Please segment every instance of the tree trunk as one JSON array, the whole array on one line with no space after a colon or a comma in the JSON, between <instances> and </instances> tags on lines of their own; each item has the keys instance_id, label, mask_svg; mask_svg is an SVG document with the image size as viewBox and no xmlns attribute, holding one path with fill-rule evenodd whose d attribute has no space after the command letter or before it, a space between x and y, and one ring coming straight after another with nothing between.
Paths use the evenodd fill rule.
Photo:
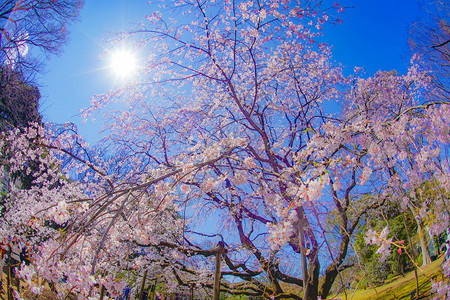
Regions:
<instances>
[{"instance_id":1,"label":"tree trunk","mask_svg":"<svg viewBox=\"0 0 450 300\"><path fill-rule=\"evenodd\" d=\"M308 220L305 215L303 207L297 207L296 210L298 219L296 224L294 225L295 231L289 242L294 251L301 254L303 279L303 300L315 300L318 298L319 278L319 274L320 264L317 258L318 256L318 246L317 241L311 228ZM307 260L309 261L307 267Z\"/></svg>"},{"instance_id":2,"label":"tree trunk","mask_svg":"<svg viewBox=\"0 0 450 300\"><path fill-rule=\"evenodd\" d=\"M418 228L419 229L417 229L420 240L421 249L422 253L422 259L423 259L422 263L422 267L426 266L431 263L431 257L429 252L428 245L426 238L426 234L423 228L422 223L420 220L417 220Z\"/></svg>"},{"instance_id":3,"label":"tree trunk","mask_svg":"<svg viewBox=\"0 0 450 300\"><path fill-rule=\"evenodd\" d=\"M308 285L305 283L309 282L308 270L307 266L307 262L305 250L304 232L301 224L299 224L298 229L299 229L299 233L298 234L300 238L300 243L301 255L302 263L303 283L304 281L303 287L303 291L304 295L303 299L306 299L306 296L308 292Z\"/></svg>"},{"instance_id":4,"label":"tree trunk","mask_svg":"<svg viewBox=\"0 0 450 300\"><path fill-rule=\"evenodd\" d=\"M319 276L320 265L316 255L310 260L309 264L308 281L307 285L305 285L307 289L306 297L302 298L304 299L311 300L318 300Z\"/></svg>"},{"instance_id":5,"label":"tree trunk","mask_svg":"<svg viewBox=\"0 0 450 300\"><path fill-rule=\"evenodd\" d=\"M325 298L328 296L332 286L336 279L339 274L339 270L343 261L346 256L350 239L348 235L342 235L341 245L340 246L340 250L338 254L334 260L325 271L325 275L323 276L320 288L320 293L321 297Z\"/></svg>"}]
</instances>

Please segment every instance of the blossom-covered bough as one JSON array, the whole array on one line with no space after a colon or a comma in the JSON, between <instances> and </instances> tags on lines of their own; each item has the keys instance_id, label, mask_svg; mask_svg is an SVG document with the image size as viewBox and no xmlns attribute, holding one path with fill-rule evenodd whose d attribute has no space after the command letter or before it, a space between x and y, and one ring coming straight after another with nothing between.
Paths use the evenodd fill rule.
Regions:
<instances>
[{"instance_id":1,"label":"blossom-covered bough","mask_svg":"<svg viewBox=\"0 0 450 300\"><path fill-rule=\"evenodd\" d=\"M183 171L179 167L164 175L161 170L154 172L156 178L145 180L139 184L127 183L118 184L106 174L100 163L94 164L95 158L90 157L85 146L69 127L48 131L35 124L24 132L16 130L3 135L2 151L6 196L2 201L1 237L5 244L14 239L29 245L32 256L32 266L22 265L20 275L26 278L33 292L42 292L42 287L32 280L37 276L57 285L62 297L70 292L86 296L92 294L94 285L103 284L110 293L120 294L127 280L123 276L149 266L154 276L161 275L163 269L169 269L167 273L192 272L181 263L173 264L173 256L178 257L176 253L166 250L177 246L182 254L182 230L184 221L180 218L175 207L168 202L171 196L164 193L151 194L145 189L167 178ZM24 189L20 179L24 176L32 177L32 188ZM186 253L189 257L196 254L211 255L208 251L193 249ZM38 164L39 168L29 168L33 164ZM209 164L215 161L203 162Z\"/></svg>"},{"instance_id":2,"label":"blossom-covered bough","mask_svg":"<svg viewBox=\"0 0 450 300\"><path fill-rule=\"evenodd\" d=\"M391 201L415 212L426 204L426 209L440 211L433 230L437 235L448 226L448 163L445 151L449 141L449 107L447 103L425 100L424 95L429 90L427 74L419 71L413 61L406 76L382 71L371 78L343 77L340 68L333 65L329 48L315 40L325 22L339 22L340 5L324 1L226 1L220 2L177 1L165 3L134 30L116 37L120 41L127 39L149 55L138 79L116 91L94 97L90 108L85 111L86 117L104 110L108 134L102 144L93 149L88 148L70 127L41 129L29 128L27 132L13 131L4 136L2 151L5 178L16 172L29 174L31 161L40 161L32 173L33 183L30 189L22 189L11 181L2 213L1 237L26 239L33 248L33 264L20 270L37 292L31 277L35 273L56 285L61 294L71 292L87 297L100 293L96 285L103 285L111 295L120 293L125 284L139 283L145 271L164 282L169 291L185 292L193 287L200 298L204 288L212 288L213 256L218 240L226 245L221 291L277 299L315 299L328 296L341 271L351 266L346 260L352 238L367 213ZM438 199L421 199L417 192L425 183L432 183L440 192ZM332 113L337 101L343 108L339 114ZM388 255L389 244L383 244L381 255ZM334 218L331 229L327 221ZM382 236L389 239L387 229ZM422 215L416 214L420 225Z\"/></svg>"}]
</instances>

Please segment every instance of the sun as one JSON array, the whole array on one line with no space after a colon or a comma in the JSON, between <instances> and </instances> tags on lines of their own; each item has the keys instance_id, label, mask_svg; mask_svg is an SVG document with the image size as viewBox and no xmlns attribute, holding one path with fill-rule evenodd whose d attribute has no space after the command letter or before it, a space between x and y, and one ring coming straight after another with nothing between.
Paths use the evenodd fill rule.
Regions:
<instances>
[{"instance_id":1,"label":"sun","mask_svg":"<svg viewBox=\"0 0 450 300\"><path fill-rule=\"evenodd\" d=\"M112 52L111 51L110 62L110 66L113 73L118 77L125 79L130 77L136 72L137 68L137 60L136 56L132 51L125 49L118 49Z\"/></svg>"}]
</instances>

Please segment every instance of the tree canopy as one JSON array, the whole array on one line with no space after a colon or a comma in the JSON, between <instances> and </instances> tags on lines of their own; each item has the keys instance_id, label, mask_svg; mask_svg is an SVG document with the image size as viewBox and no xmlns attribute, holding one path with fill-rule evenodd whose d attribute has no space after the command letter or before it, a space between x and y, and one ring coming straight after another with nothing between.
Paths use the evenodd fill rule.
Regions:
<instances>
[{"instance_id":1,"label":"tree canopy","mask_svg":"<svg viewBox=\"0 0 450 300\"><path fill-rule=\"evenodd\" d=\"M24 71L33 72L37 70L44 59L50 54L60 53L62 45L66 42L68 31L68 25L76 19L83 4L82 0L64 0L60 1L46 0L5 0L0 3L0 63L2 66L6 65ZM34 56L30 53L34 50Z\"/></svg>"},{"instance_id":2,"label":"tree canopy","mask_svg":"<svg viewBox=\"0 0 450 300\"><path fill-rule=\"evenodd\" d=\"M9 129L20 127L22 128L26 127L31 123L41 123L41 117L38 110L39 108L40 93L38 88L26 83L22 76L17 72L4 68L0 74L0 106L1 130L5 131Z\"/></svg>"}]
</instances>

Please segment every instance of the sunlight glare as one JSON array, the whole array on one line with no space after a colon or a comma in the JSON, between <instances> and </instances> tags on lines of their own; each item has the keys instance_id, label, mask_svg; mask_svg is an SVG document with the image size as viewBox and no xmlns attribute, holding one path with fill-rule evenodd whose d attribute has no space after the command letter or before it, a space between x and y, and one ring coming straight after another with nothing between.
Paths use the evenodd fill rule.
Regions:
<instances>
[{"instance_id":1,"label":"sunlight glare","mask_svg":"<svg viewBox=\"0 0 450 300\"><path fill-rule=\"evenodd\" d=\"M130 77L135 72L137 68L136 57L131 51L122 49L116 51L111 54L111 66L112 70L118 77L125 78Z\"/></svg>"}]
</instances>

